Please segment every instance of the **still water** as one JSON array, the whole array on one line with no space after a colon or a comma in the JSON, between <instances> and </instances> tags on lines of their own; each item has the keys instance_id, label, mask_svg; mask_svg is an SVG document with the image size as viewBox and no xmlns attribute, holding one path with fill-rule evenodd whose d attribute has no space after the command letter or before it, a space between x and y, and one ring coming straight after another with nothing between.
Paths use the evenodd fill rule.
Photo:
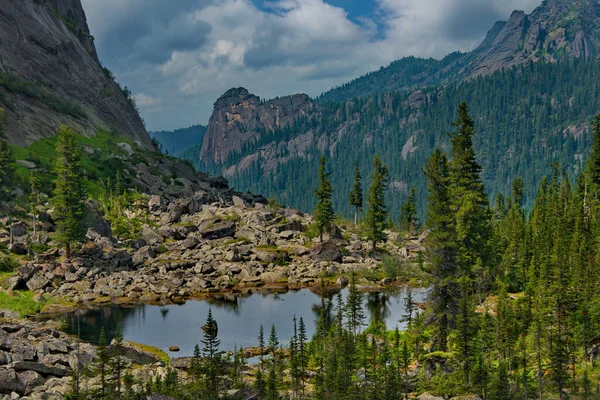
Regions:
<instances>
[{"instance_id":1,"label":"still water","mask_svg":"<svg viewBox=\"0 0 600 400\"><path fill-rule=\"evenodd\" d=\"M181 305L154 306L150 305L128 306L109 305L75 311L62 317L65 331L77 336L78 324L81 340L97 343L100 334L100 330L104 327L108 341L112 339L116 330L120 325L124 339L157 347L165 351L171 356L191 356L195 345L202 339L203 332L201 328L205 323L209 308L218 324L222 350L232 350L235 346L240 347L257 346L257 338L260 326L264 326L266 339L269 335L271 324L275 325L280 342L286 346L293 333L293 317L304 319L309 338L313 335L321 304L321 298L309 290L289 291L282 293L274 293L267 290L256 290L242 295L225 295L208 300L191 300ZM377 293L362 293L366 318L384 322L389 330L397 326L401 329L406 325L401 321L407 292L407 288L398 288L392 291ZM412 289L413 300L417 302L424 301L427 289ZM169 346L178 346L181 350L176 353L168 352ZM341 293L344 300L349 292L346 288ZM332 298L335 305L337 295Z\"/></svg>"}]
</instances>

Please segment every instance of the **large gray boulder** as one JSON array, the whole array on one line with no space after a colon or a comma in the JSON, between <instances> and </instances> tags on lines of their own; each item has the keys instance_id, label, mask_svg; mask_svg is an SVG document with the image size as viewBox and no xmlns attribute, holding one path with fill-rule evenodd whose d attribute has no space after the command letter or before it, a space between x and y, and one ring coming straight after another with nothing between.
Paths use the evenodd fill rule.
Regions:
<instances>
[{"instance_id":1,"label":"large gray boulder","mask_svg":"<svg viewBox=\"0 0 600 400\"><path fill-rule=\"evenodd\" d=\"M206 227L200 231L200 235L202 239L209 240L213 240L222 238L227 237L234 237L236 230L236 223L233 221L225 221L213 224Z\"/></svg>"},{"instance_id":2,"label":"large gray boulder","mask_svg":"<svg viewBox=\"0 0 600 400\"><path fill-rule=\"evenodd\" d=\"M45 289L48 285L49 286L51 282L44 275L40 273L36 273L32 278L27 281L26 286L32 291L36 291L41 289Z\"/></svg>"},{"instance_id":3,"label":"large gray boulder","mask_svg":"<svg viewBox=\"0 0 600 400\"><path fill-rule=\"evenodd\" d=\"M310 251L310 255L313 260L320 262L326 261L331 262L341 262L343 258L342 254L338 248L334 243L330 242L325 242L315 245Z\"/></svg>"},{"instance_id":4,"label":"large gray boulder","mask_svg":"<svg viewBox=\"0 0 600 400\"><path fill-rule=\"evenodd\" d=\"M0 371L0 393L7 394L14 392L16 392L20 394L24 393L25 387L23 383L19 379L14 369L10 368L2 368Z\"/></svg>"}]
</instances>

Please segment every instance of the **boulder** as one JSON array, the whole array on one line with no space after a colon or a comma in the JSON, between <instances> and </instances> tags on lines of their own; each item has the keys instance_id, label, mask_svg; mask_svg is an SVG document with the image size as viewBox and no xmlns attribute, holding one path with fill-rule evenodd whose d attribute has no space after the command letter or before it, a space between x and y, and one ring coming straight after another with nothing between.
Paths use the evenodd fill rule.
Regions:
<instances>
[{"instance_id":1,"label":"boulder","mask_svg":"<svg viewBox=\"0 0 600 400\"><path fill-rule=\"evenodd\" d=\"M25 281L21 276L17 275L18 276L13 276L8 278L4 281L6 285L8 290L13 290L11 291L25 289L26 285Z\"/></svg>"},{"instance_id":2,"label":"boulder","mask_svg":"<svg viewBox=\"0 0 600 400\"><path fill-rule=\"evenodd\" d=\"M134 255L133 256L133 264L134 266L138 266L144 264L146 260L152 259L156 257L156 255L152 248L148 246L145 246L136 251Z\"/></svg>"},{"instance_id":3,"label":"boulder","mask_svg":"<svg viewBox=\"0 0 600 400\"><path fill-rule=\"evenodd\" d=\"M37 168L37 166L34 162L26 160L16 160L15 163L28 169L32 170Z\"/></svg>"},{"instance_id":4,"label":"boulder","mask_svg":"<svg viewBox=\"0 0 600 400\"><path fill-rule=\"evenodd\" d=\"M425 242L431 231L431 229L427 229L419 236L418 241L418 243L423 244L421 243Z\"/></svg>"},{"instance_id":5,"label":"boulder","mask_svg":"<svg viewBox=\"0 0 600 400\"><path fill-rule=\"evenodd\" d=\"M148 208L151 213L155 214L160 213L166 211L166 206L164 200L161 196L157 195L152 195L148 203Z\"/></svg>"},{"instance_id":6,"label":"boulder","mask_svg":"<svg viewBox=\"0 0 600 400\"><path fill-rule=\"evenodd\" d=\"M18 242L13 243L13 244L8 246L9 252L10 250L13 254L20 255L24 255L28 254L29 250L28 246L26 244Z\"/></svg>"},{"instance_id":7,"label":"boulder","mask_svg":"<svg viewBox=\"0 0 600 400\"><path fill-rule=\"evenodd\" d=\"M138 238L139 239L134 239L131 243L131 248L135 250L138 250L148 245L148 244L144 239Z\"/></svg>"},{"instance_id":8,"label":"boulder","mask_svg":"<svg viewBox=\"0 0 600 400\"><path fill-rule=\"evenodd\" d=\"M41 375L48 376L50 375L60 377L70 376L71 372L65 368L47 365L40 362L28 361L18 361L11 364L12 368L17 371L34 371L40 373Z\"/></svg>"},{"instance_id":9,"label":"boulder","mask_svg":"<svg viewBox=\"0 0 600 400\"><path fill-rule=\"evenodd\" d=\"M29 393L34 387L39 386L44 384L45 380L40 374L35 371L29 370L18 374L18 378L22 383L24 385L24 389L25 393Z\"/></svg>"},{"instance_id":10,"label":"boulder","mask_svg":"<svg viewBox=\"0 0 600 400\"><path fill-rule=\"evenodd\" d=\"M150 351L146 350L140 346L127 340L123 340L121 354L126 358L130 360L135 364L144 365L159 363L162 363L162 361L158 355ZM109 351L112 351L114 340L109 347Z\"/></svg>"},{"instance_id":11,"label":"boulder","mask_svg":"<svg viewBox=\"0 0 600 400\"><path fill-rule=\"evenodd\" d=\"M434 396L426 392L417 397L418 400L444 400L444 397L440 396Z\"/></svg>"},{"instance_id":12,"label":"boulder","mask_svg":"<svg viewBox=\"0 0 600 400\"><path fill-rule=\"evenodd\" d=\"M10 227L10 231L11 231L13 236L16 237L21 237L25 236L27 232L26 227L26 225L22 222L17 222L19 223L12 224Z\"/></svg>"},{"instance_id":13,"label":"boulder","mask_svg":"<svg viewBox=\"0 0 600 400\"><path fill-rule=\"evenodd\" d=\"M179 222L184 211L182 206L178 204L173 205L175 206L170 207L168 212L162 216L160 221L162 225L173 224Z\"/></svg>"},{"instance_id":14,"label":"boulder","mask_svg":"<svg viewBox=\"0 0 600 400\"><path fill-rule=\"evenodd\" d=\"M241 209L246 209L247 207L247 205L245 201L241 198L237 196L233 196L232 199L234 206Z\"/></svg>"},{"instance_id":15,"label":"boulder","mask_svg":"<svg viewBox=\"0 0 600 400\"><path fill-rule=\"evenodd\" d=\"M112 231L110 225L104 217L102 213L100 204L96 201L91 199L86 201L85 205L83 221L85 227L92 230L98 233L101 237L112 238Z\"/></svg>"},{"instance_id":16,"label":"boulder","mask_svg":"<svg viewBox=\"0 0 600 400\"><path fill-rule=\"evenodd\" d=\"M145 225L142 229L141 235L144 240L149 244L147 245L153 245L160 244L164 242L164 238L158 233L154 230L146 226Z\"/></svg>"},{"instance_id":17,"label":"boulder","mask_svg":"<svg viewBox=\"0 0 600 400\"><path fill-rule=\"evenodd\" d=\"M202 239L209 240L213 240L222 238L227 237L234 237L236 230L236 223L233 221L225 221L216 223L205 228L200 231L200 235Z\"/></svg>"},{"instance_id":18,"label":"boulder","mask_svg":"<svg viewBox=\"0 0 600 400\"><path fill-rule=\"evenodd\" d=\"M336 285L342 287L344 287L348 285L350 280L349 279L347 276L340 276L336 281Z\"/></svg>"},{"instance_id":19,"label":"boulder","mask_svg":"<svg viewBox=\"0 0 600 400\"><path fill-rule=\"evenodd\" d=\"M90 241L89 240L82 248L80 252L83 255L92 257L100 255L102 252L102 247L98 244L94 242Z\"/></svg>"},{"instance_id":20,"label":"boulder","mask_svg":"<svg viewBox=\"0 0 600 400\"><path fill-rule=\"evenodd\" d=\"M326 242L315 245L310 251L310 255L312 259L318 262L328 261L329 262L341 262L343 257L341 252L335 244L331 242Z\"/></svg>"},{"instance_id":21,"label":"boulder","mask_svg":"<svg viewBox=\"0 0 600 400\"><path fill-rule=\"evenodd\" d=\"M43 275L40 273L36 273L32 278L27 281L26 285L29 289L30 290L34 292L41 289L45 289L48 285L49 286L51 282Z\"/></svg>"},{"instance_id":22,"label":"boulder","mask_svg":"<svg viewBox=\"0 0 600 400\"><path fill-rule=\"evenodd\" d=\"M25 387L21 381L19 380L15 370L10 368L6 369L2 368L4 369L0 369L0 393L6 394L10 394L11 392L24 393Z\"/></svg>"}]
</instances>

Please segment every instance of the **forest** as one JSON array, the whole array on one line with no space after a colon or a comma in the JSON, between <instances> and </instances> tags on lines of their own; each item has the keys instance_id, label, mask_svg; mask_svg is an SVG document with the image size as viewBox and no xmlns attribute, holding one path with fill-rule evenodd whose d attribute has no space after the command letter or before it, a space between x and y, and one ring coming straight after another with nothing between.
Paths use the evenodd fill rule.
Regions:
<instances>
[{"instance_id":1,"label":"forest","mask_svg":"<svg viewBox=\"0 0 600 400\"><path fill-rule=\"evenodd\" d=\"M188 380L180 380L175 373L137 386L120 373L112 355L97 362L103 377L101 392L87 393L77 387L72 398L143 398L144 393L164 393L184 399L230 398L232 387L264 399L407 399L425 392L447 398L477 394L481 399L600 399L600 367L597 360L600 333L600 297L596 289L599 281L597 250L600 238L600 114L591 122L592 148L584 168L573 178L556 162L550 166L551 173L541 180L530 211L524 208L524 178L514 178L510 193L498 194L491 206L472 144L477 131L465 102L458 109L458 119L450 125L450 152L436 149L423 165L428 195L425 229L430 231L425 252L419 259L419 267L430 276L429 298L425 304L416 304L408 293L403 321L408 323L406 330L384 325L377 319L367 321L361 307L364 298L351 275L347 300L322 294L314 337L307 338L303 320L290 315L295 333L286 348L278 341L276 327L270 327L268 338L263 328L257 333L258 369L250 377L242 351L219 353L218 323L209 312L201 339L191 363ZM363 219L375 253L385 229L387 207L381 193L386 190L387 169L376 156ZM324 157L317 175L315 223L326 230L336 214L330 200L337 187L330 183ZM354 207L363 190L354 191L349 199ZM358 172L354 179L361 186ZM410 206L402 209L413 214Z\"/></svg>"},{"instance_id":2,"label":"forest","mask_svg":"<svg viewBox=\"0 0 600 400\"><path fill-rule=\"evenodd\" d=\"M414 187L421 222L425 219L427 191L426 182L421 170L435 148L450 149L448 121L453 120L456 105L467 100L478 134L473 140L487 193L493 200L497 193L509 193L514 178L521 177L524 182L524 205L527 211L533 206L537 188L543 176L551 175L551 165L558 161L572 179L580 173L592 141L587 128L590 120L600 107L598 97L600 68L596 62L574 61L553 64L536 63L497 72L491 76L481 77L459 84L425 88L410 92L394 92L357 98L347 102L321 102L317 112L307 118L300 118L290 128L262 133L257 140L248 142L240 152L231 154L228 160L220 166L198 164L197 151L184 156L204 170L218 174L272 142L281 147L275 163L261 156L245 170L227 177L234 188L277 197L281 203L307 211L314 209L315 201L311 193L316 184L316 172L321 155L326 154L333 166L331 181L339 189L332 196L339 214L350 218L354 209L345 201L351 189L354 165L357 161L362 174L367 176L374 155L378 154L389 167L390 189L387 198L393 220L399 219L400 207ZM302 158L289 152L284 144L307 132L314 132L313 143ZM267 171L262 167L270 165Z\"/></svg>"}]
</instances>

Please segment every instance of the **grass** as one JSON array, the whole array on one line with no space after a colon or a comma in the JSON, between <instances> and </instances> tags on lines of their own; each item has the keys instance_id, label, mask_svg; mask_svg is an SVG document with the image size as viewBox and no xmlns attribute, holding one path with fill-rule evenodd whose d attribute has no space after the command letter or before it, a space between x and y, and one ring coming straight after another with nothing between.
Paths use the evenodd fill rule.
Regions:
<instances>
[{"instance_id":1,"label":"grass","mask_svg":"<svg viewBox=\"0 0 600 400\"><path fill-rule=\"evenodd\" d=\"M3 309L18 312L23 317L39 313L43 307L53 301L51 300L41 301L37 302L33 300L34 293L30 291L15 291L11 297L6 293L0 293L0 309Z\"/></svg>"}]
</instances>

